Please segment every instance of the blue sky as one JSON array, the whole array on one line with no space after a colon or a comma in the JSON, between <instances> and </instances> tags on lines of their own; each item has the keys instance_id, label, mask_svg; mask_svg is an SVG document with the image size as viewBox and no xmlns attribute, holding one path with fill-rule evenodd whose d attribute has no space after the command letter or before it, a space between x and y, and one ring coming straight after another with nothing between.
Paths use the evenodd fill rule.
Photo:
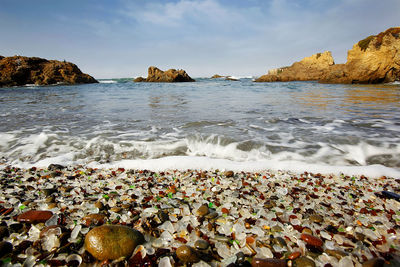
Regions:
<instances>
[{"instance_id":1,"label":"blue sky","mask_svg":"<svg viewBox=\"0 0 400 267\"><path fill-rule=\"evenodd\" d=\"M117 0L113 1L91 0L73 0L65 1L43 0L0 0L0 55L6 56L19 55L44 57L50 59L66 60L77 64L81 70L98 78L127 77L146 76L148 66L154 65L163 69L174 68L183 68L193 77L210 76L216 74L243 76L250 75L261 75L271 68L288 65L307 56L328 50L332 52L336 63L344 63L349 49L361 39L394 26L400 26L400 0L394 0L246 0L176 0L172 1L142 0Z\"/></svg>"}]
</instances>

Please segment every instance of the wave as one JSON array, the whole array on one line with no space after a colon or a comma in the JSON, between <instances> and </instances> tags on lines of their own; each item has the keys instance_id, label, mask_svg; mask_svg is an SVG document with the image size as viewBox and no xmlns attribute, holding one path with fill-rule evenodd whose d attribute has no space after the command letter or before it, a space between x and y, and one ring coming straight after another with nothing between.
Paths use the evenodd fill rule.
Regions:
<instances>
[{"instance_id":1,"label":"wave","mask_svg":"<svg viewBox=\"0 0 400 267\"><path fill-rule=\"evenodd\" d=\"M119 83L115 80L99 80L99 83L103 83L108 84Z\"/></svg>"},{"instance_id":2,"label":"wave","mask_svg":"<svg viewBox=\"0 0 400 267\"><path fill-rule=\"evenodd\" d=\"M92 166L109 167L141 168L158 170L163 169L226 169L255 171L269 169L289 170L299 172L344 173L349 175L362 174L369 176L383 176L400 177L400 145L387 144L382 145L372 144L361 141L355 144L332 144L321 142L311 145L300 141L292 142L290 136L282 136L281 142L267 141L237 140L214 134L206 136L198 135L181 136L180 130L153 138L158 129L154 127L147 132L117 133L110 138L99 133L95 137L75 136L70 136L68 132L62 131L43 131L38 133L24 134L20 131L4 133L0 133L0 157L2 163L27 168L32 166L44 167L52 163L67 165L88 164Z\"/></svg>"}]
</instances>

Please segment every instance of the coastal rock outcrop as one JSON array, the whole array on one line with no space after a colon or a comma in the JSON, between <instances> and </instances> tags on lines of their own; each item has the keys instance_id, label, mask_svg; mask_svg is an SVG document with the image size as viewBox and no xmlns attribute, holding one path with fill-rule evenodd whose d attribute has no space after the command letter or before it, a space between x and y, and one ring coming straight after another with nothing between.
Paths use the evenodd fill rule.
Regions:
<instances>
[{"instance_id":1,"label":"coastal rock outcrop","mask_svg":"<svg viewBox=\"0 0 400 267\"><path fill-rule=\"evenodd\" d=\"M257 82L296 81L317 80L324 83L383 83L396 81L400 81L400 27L396 27L387 30L376 35L369 36L355 44L352 49L348 51L347 62L344 64L339 64L335 65L330 52L319 53L295 63L291 66L270 70L267 74L262 76L255 80Z\"/></svg>"},{"instance_id":2,"label":"coastal rock outcrop","mask_svg":"<svg viewBox=\"0 0 400 267\"><path fill-rule=\"evenodd\" d=\"M332 68L321 77L319 82L330 83L383 83L396 81L400 80L400 27L395 28L391 28L377 35L370 36L360 41L354 45L352 49L348 51L347 62L346 64L337 65Z\"/></svg>"},{"instance_id":3,"label":"coastal rock outcrop","mask_svg":"<svg viewBox=\"0 0 400 267\"><path fill-rule=\"evenodd\" d=\"M43 85L60 84L58 83L66 84L97 83L97 81L90 75L82 73L80 69L75 64L68 62L63 62L55 60L51 60L35 57L12 56L14 57L0 57L0 87L19 86L29 84Z\"/></svg>"},{"instance_id":4,"label":"coastal rock outcrop","mask_svg":"<svg viewBox=\"0 0 400 267\"><path fill-rule=\"evenodd\" d=\"M255 80L257 82L273 82L280 81L284 82L291 81L304 81L317 80L321 78L334 63L333 56L332 58L331 52L327 51L323 53L318 53L311 56L312 57L307 57L298 62L295 62L292 66L275 69L269 71L268 74L262 76Z\"/></svg>"},{"instance_id":5,"label":"coastal rock outcrop","mask_svg":"<svg viewBox=\"0 0 400 267\"><path fill-rule=\"evenodd\" d=\"M148 76L146 79L141 77L134 79L134 82L194 82L195 80L193 79L183 70L170 69L166 71L162 71L156 67L152 66L148 68Z\"/></svg>"}]
</instances>

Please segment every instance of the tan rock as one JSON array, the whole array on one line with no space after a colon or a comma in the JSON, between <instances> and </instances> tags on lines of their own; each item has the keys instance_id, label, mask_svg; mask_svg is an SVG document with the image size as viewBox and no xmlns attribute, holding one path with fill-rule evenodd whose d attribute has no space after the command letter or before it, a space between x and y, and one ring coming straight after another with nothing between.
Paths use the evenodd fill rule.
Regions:
<instances>
[{"instance_id":1,"label":"tan rock","mask_svg":"<svg viewBox=\"0 0 400 267\"><path fill-rule=\"evenodd\" d=\"M145 80L141 80L139 81L152 82L193 82L196 81L192 79L184 70L180 70L170 69L166 71L162 71L156 67L152 66L148 68L148 76Z\"/></svg>"},{"instance_id":2,"label":"tan rock","mask_svg":"<svg viewBox=\"0 0 400 267\"><path fill-rule=\"evenodd\" d=\"M88 232L85 238L85 249L98 260L107 260L105 259L114 260L123 257L129 257L133 252L137 245L141 244L145 242L144 236L138 231L132 228L124 226L118 225L104 225L97 227Z\"/></svg>"},{"instance_id":3,"label":"tan rock","mask_svg":"<svg viewBox=\"0 0 400 267\"><path fill-rule=\"evenodd\" d=\"M210 78L213 79L224 78L228 76L224 76L217 74L214 75Z\"/></svg>"},{"instance_id":4,"label":"tan rock","mask_svg":"<svg viewBox=\"0 0 400 267\"><path fill-rule=\"evenodd\" d=\"M135 78L133 81L136 82L146 82L146 78L140 77Z\"/></svg>"},{"instance_id":5,"label":"tan rock","mask_svg":"<svg viewBox=\"0 0 400 267\"><path fill-rule=\"evenodd\" d=\"M42 58L34 57L12 56L14 57L8 57L0 58L0 87L9 86L19 86L29 84L44 85L59 84L57 83L68 84L91 83L98 83L94 78L87 74L82 73L80 69L75 64L68 62L63 62L55 60L47 60Z\"/></svg>"},{"instance_id":6,"label":"tan rock","mask_svg":"<svg viewBox=\"0 0 400 267\"><path fill-rule=\"evenodd\" d=\"M284 81L282 82L291 81L303 81L318 80L334 63L333 56L332 58L331 52L327 51L323 53L318 53L311 56L312 57L307 57L298 62L295 62L291 67L285 67L277 69L270 70L268 74L262 76L255 80L257 82L269 82Z\"/></svg>"},{"instance_id":7,"label":"tan rock","mask_svg":"<svg viewBox=\"0 0 400 267\"><path fill-rule=\"evenodd\" d=\"M320 79L321 82L332 83L382 83L400 80L400 27L395 28L391 28L375 36L370 36L365 39L360 41L354 45L352 49L348 51L347 63L342 65L338 65Z\"/></svg>"}]
</instances>

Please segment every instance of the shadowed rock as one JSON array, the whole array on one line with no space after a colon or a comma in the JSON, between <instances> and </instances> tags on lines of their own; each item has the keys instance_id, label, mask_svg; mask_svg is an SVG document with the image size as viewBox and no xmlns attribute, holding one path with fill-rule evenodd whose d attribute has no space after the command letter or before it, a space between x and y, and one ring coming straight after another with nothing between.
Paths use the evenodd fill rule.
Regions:
<instances>
[{"instance_id":1,"label":"shadowed rock","mask_svg":"<svg viewBox=\"0 0 400 267\"><path fill-rule=\"evenodd\" d=\"M148 68L148 76L146 79L141 77L136 78L133 82L194 82L195 80L190 77L184 70L180 70L170 69L166 71L162 71L156 67L152 66Z\"/></svg>"},{"instance_id":2,"label":"shadowed rock","mask_svg":"<svg viewBox=\"0 0 400 267\"><path fill-rule=\"evenodd\" d=\"M87 74L82 73L80 69L75 64L68 62L63 62L55 60L51 60L35 57L12 56L14 57L0 57L0 87L22 86L28 84L42 85L63 84L97 83L97 80Z\"/></svg>"}]
</instances>

